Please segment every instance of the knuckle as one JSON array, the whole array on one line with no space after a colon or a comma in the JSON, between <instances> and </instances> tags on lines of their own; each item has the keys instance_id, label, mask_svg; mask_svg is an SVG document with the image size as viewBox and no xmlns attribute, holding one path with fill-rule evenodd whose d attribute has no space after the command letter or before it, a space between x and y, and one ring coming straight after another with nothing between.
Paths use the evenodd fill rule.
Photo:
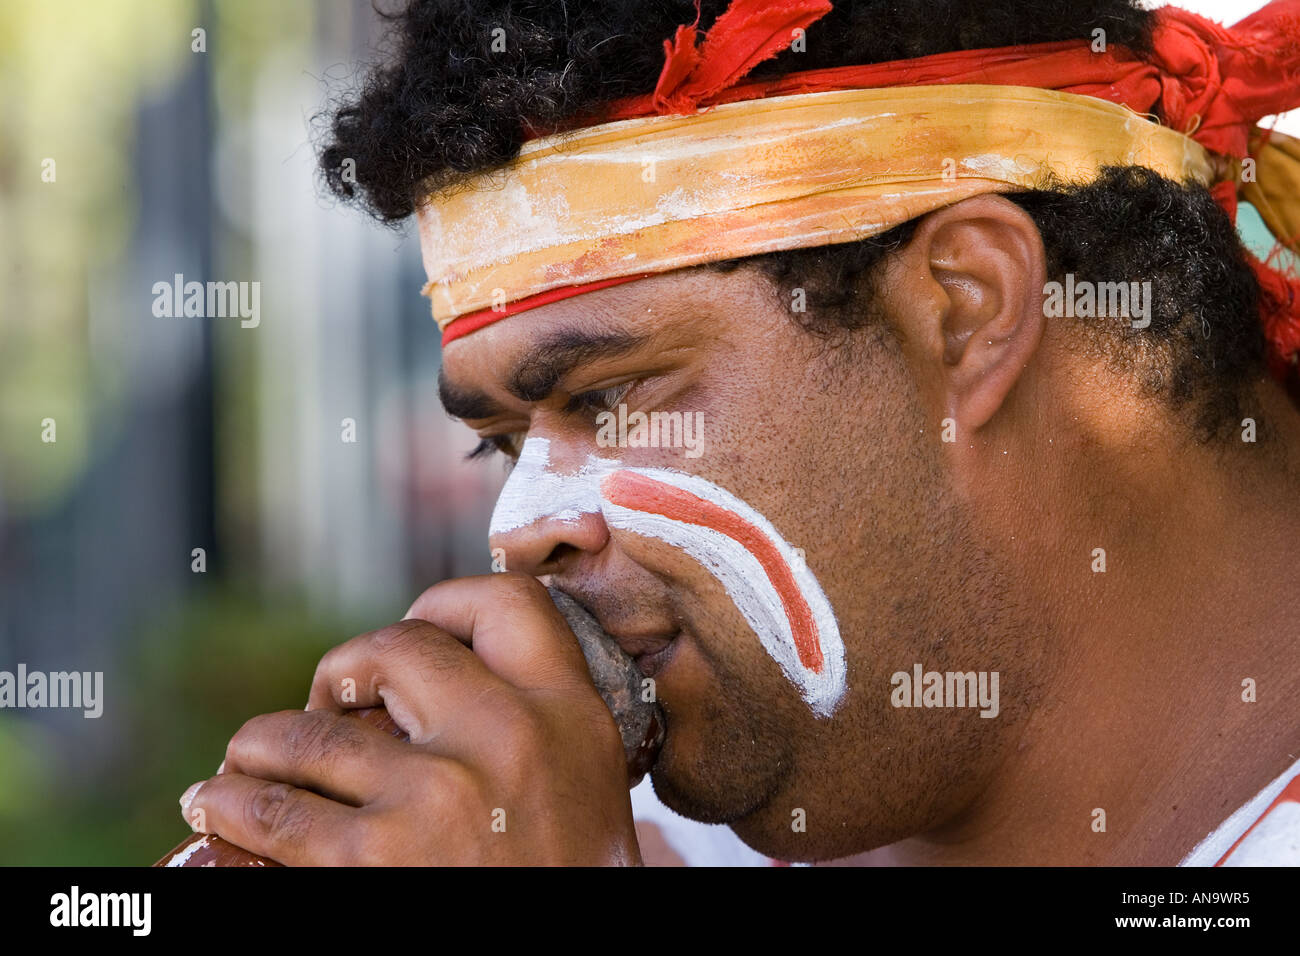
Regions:
<instances>
[{"instance_id":1,"label":"knuckle","mask_svg":"<svg viewBox=\"0 0 1300 956\"><path fill-rule=\"evenodd\" d=\"M312 830L313 820L310 808L306 801L304 792L284 783L273 783L253 789L245 801L244 814L245 822L251 831L266 833L278 846L300 846L306 843Z\"/></svg>"},{"instance_id":2,"label":"knuckle","mask_svg":"<svg viewBox=\"0 0 1300 956\"><path fill-rule=\"evenodd\" d=\"M353 638L348 641L335 646L324 653L318 662L313 675L310 694L311 698L339 701L343 678L356 675L357 663L358 638Z\"/></svg>"},{"instance_id":3,"label":"knuckle","mask_svg":"<svg viewBox=\"0 0 1300 956\"><path fill-rule=\"evenodd\" d=\"M329 678L344 660L347 653L345 649L350 642L346 642L329 649L323 654L317 665L315 673L315 680L320 681Z\"/></svg>"},{"instance_id":4,"label":"knuckle","mask_svg":"<svg viewBox=\"0 0 1300 956\"><path fill-rule=\"evenodd\" d=\"M258 729L265 715L257 715L245 721L231 738L231 744L241 743L257 735Z\"/></svg>"},{"instance_id":5,"label":"knuckle","mask_svg":"<svg viewBox=\"0 0 1300 956\"><path fill-rule=\"evenodd\" d=\"M365 736L363 731L352 719L333 715L334 719L327 722L327 728L324 732L321 739L322 754L330 757L355 755L365 747Z\"/></svg>"},{"instance_id":6,"label":"knuckle","mask_svg":"<svg viewBox=\"0 0 1300 956\"><path fill-rule=\"evenodd\" d=\"M242 755L250 750L253 746L263 735L269 715L257 715L245 721L231 738L226 748L226 760L235 763Z\"/></svg>"},{"instance_id":7,"label":"knuckle","mask_svg":"<svg viewBox=\"0 0 1300 956\"><path fill-rule=\"evenodd\" d=\"M364 744L358 727L345 723L346 718L328 711L309 711L302 714L291 724L284 736L284 749L286 757L296 765L318 765L338 757L356 753Z\"/></svg>"},{"instance_id":8,"label":"knuckle","mask_svg":"<svg viewBox=\"0 0 1300 956\"><path fill-rule=\"evenodd\" d=\"M283 744L286 757L295 764L301 764L311 758L318 758L322 750L324 727L319 715L325 713L318 711L304 713L304 719L293 722L285 732Z\"/></svg>"},{"instance_id":9,"label":"knuckle","mask_svg":"<svg viewBox=\"0 0 1300 956\"><path fill-rule=\"evenodd\" d=\"M372 634L370 640L370 650L375 656L405 658L418 651L427 640L429 633L434 629L425 621L403 621L381 629Z\"/></svg>"},{"instance_id":10,"label":"knuckle","mask_svg":"<svg viewBox=\"0 0 1300 956\"><path fill-rule=\"evenodd\" d=\"M436 681L443 676L457 671L461 663L458 653L462 646L454 639L426 621L404 627L388 628L376 638L376 655L388 658L390 664L382 670L385 675L394 675L403 670L420 675L425 681ZM382 676L376 679L380 688L389 682Z\"/></svg>"}]
</instances>

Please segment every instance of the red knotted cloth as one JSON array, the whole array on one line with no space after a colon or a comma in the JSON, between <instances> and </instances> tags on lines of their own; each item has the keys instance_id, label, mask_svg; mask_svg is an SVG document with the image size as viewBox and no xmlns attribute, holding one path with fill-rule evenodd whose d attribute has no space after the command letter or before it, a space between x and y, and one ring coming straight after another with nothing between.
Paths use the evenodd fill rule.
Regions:
<instances>
[{"instance_id":1,"label":"red knotted cloth","mask_svg":"<svg viewBox=\"0 0 1300 956\"><path fill-rule=\"evenodd\" d=\"M1096 53L1089 39L946 53L908 60L798 72L772 79L740 83L755 66L790 47L795 30L807 28L833 9L829 0L733 0L699 42L699 0L695 24L679 26L672 40L665 40L665 62L654 93L620 100L599 113L601 122L655 115L692 113L721 103L820 91L942 84L976 84L1026 86L1095 97L1125 106L1193 138L1211 152L1235 160L1246 159L1252 130L1261 118L1300 106L1300 0L1277 0L1228 28L1174 6L1156 10L1151 53L1144 56L1112 43ZM1270 367L1278 378L1300 380L1300 279L1250 257L1261 291L1261 317L1269 346ZM1213 198L1236 221L1238 185L1229 179L1212 186ZM1277 236L1293 248L1298 236ZM572 125L591 125L596 119L588 116Z\"/></svg>"}]
</instances>

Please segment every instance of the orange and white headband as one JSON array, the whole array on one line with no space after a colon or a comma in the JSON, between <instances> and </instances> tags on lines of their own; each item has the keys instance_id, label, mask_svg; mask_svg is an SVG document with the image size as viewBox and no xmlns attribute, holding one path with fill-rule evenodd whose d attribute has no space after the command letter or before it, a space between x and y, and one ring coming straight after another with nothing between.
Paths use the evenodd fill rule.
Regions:
<instances>
[{"instance_id":1,"label":"orange and white headband","mask_svg":"<svg viewBox=\"0 0 1300 956\"><path fill-rule=\"evenodd\" d=\"M1259 117L1300 105L1300 0L1277 0L1230 31L1174 7L1158 10L1153 55L1142 59L1116 46L1098 54L1084 41L953 53L894 63L810 71L761 82L737 83L753 66L790 45L791 36L832 9L828 0L735 0L698 46L693 25L665 43L666 63L655 93L614 104L606 122L534 138L507 166L418 203L417 216L433 314L447 343L502 319L562 298L667 271L761 253L864 239L970 196L1093 181L1104 166L1144 166L1172 180L1205 184L1232 216L1239 195L1255 204L1276 238L1294 248L1300 229L1300 143L1253 127ZM1300 352L1300 283L1256 261L1275 372L1294 369ZM1247 155L1256 163L1251 176L1239 176ZM1159 108L1165 126L1143 115Z\"/></svg>"}]
</instances>

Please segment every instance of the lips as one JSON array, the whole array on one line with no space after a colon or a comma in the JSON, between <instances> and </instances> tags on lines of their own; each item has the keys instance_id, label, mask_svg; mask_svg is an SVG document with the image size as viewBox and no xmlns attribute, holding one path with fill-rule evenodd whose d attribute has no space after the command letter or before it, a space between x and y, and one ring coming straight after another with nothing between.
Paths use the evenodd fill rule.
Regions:
<instances>
[{"instance_id":1,"label":"lips","mask_svg":"<svg viewBox=\"0 0 1300 956\"><path fill-rule=\"evenodd\" d=\"M676 646L680 631L635 632L607 629L607 632L634 661L644 676L650 677L663 668L669 661Z\"/></svg>"},{"instance_id":2,"label":"lips","mask_svg":"<svg viewBox=\"0 0 1300 956\"><path fill-rule=\"evenodd\" d=\"M607 628L606 631L628 655L634 658L651 655L663 650L677 637L677 631L641 632L622 631L616 628Z\"/></svg>"},{"instance_id":3,"label":"lips","mask_svg":"<svg viewBox=\"0 0 1300 956\"><path fill-rule=\"evenodd\" d=\"M656 628L636 627L620 627L618 616L605 613L599 608L602 602L589 600L568 590L569 594L587 609L597 620L601 627L637 665L644 676L650 677L668 663L676 646L676 640L681 634L680 629L672 625Z\"/></svg>"},{"instance_id":4,"label":"lips","mask_svg":"<svg viewBox=\"0 0 1300 956\"><path fill-rule=\"evenodd\" d=\"M680 633L660 643L660 646L656 649L632 656L637 667L645 677L652 677L666 666L671 659L678 645L677 638L681 634Z\"/></svg>"}]
</instances>

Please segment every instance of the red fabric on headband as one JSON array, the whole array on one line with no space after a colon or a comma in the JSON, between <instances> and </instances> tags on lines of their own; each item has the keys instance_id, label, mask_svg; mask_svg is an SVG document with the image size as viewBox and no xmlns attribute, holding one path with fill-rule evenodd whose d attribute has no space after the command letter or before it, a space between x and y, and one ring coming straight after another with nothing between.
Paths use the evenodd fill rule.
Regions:
<instances>
[{"instance_id":1,"label":"red fabric on headband","mask_svg":"<svg viewBox=\"0 0 1300 956\"><path fill-rule=\"evenodd\" d=\"M1250 132L1260 118L1300 106L1300 0L1275 0L1229 29L1185 10L1167 6L1156 11L1152 55L1145 57L1111 44L1104 53L1094 53L1088 40L952 52L909 60L807 71L741 84L748 71L791 45L793 30L807 27L833 9L829 0L733 0L697 47L698 2L696 24L679 26L673 39L665 41L665 64L653 93L619 100L596 115L575 119L566 129L643 116L687 113L728 102L819 91L941 84L976 84L1030 86L1098 98L1126 106L1142 114L1156 113L1163 124L1191 136L1211 152L1239 159L1246 157ZM1251 258L1262 291L1261 308L1274 373L1283 378L1300 364L1300 281ZM603 286L597 283L558 289L514 303L507 312L483 311L498 318ZM1237 184L1224 181L1211 189L1215 200L1236 221ZM470 319L480 328L490 321L482 312L456 319L444 332L444 344L465 333L455 328Z\"/></svg>"},{"instance_id":2,"label":"red fabric on headband","mask_svg":"<svg viewBox=\"0 0 1300 956\"><path fill-rule=\"evenodd\" d=\"M1091 96L1125 105L1142 114L1159 110L1163 124L1190 135L1212 152L1244 158L1250 127L1262 117L1300 106L1300 0L1276 0L1230 29L1174 6L1157 9L1152 54L1147 60L1120 46L1108 45L1105 53L1094 53L1088 40L951 52L910 60L791 73L779 78L737 85L733 73L699 61L693 71L681 77L683 67L667 63L654 93L620 100L601 112L601 122L669 112L688 113L720 103L826 90L941 84L980 84L1029 86ZM730 64L739 57L730 47L750 41L750 34L736 28L744 21L737 11L758 7L772 22L782 10L827 7L811 17L812 21L829 12L829 3L767 3L762 0L735 0L715 24L697 57L713 55ZM666 43L670 57L689 64L692 53L680 46L686 27L679 27L676 47ZM746 65L746 71L781 48ZM781 39L789 46L788 30Z\"/></svg>"},{"instance_id":3,"label":"red fabric on headband","mask_svg":"<svg viewBox=\"0 0 1300 956\"><path fill-rule=\"evenodd\" d=\"M665 41L665 64L651 100L656 114L694 113L701 102L721 90L732 87L757 65L791 46L794 29L804 29L833 9L829 0L777 0L773 2L734 1L716 20L698 51L695 45L701 5L696 0L697 18L691 26L679 26L672 41Z\"/></svg>"}]
</instances>

